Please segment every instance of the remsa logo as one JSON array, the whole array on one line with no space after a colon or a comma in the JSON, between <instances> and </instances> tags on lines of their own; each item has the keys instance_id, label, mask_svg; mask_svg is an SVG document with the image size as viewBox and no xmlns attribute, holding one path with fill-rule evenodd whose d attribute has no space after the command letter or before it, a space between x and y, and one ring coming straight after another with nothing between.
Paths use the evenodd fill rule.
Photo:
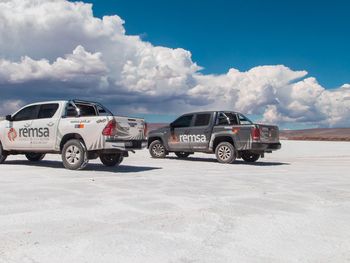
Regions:
<instances>
[{"instance_id":1,"label":"remsa logo","mask_svg":"<svg viewBox=\"0 0 350 263\"><path fill-rule=\"evenodd\" d=\"M9 141L14 142L17 137L17 133L15 129L13 128L11 128L8 133L8 137Z\"/></svg>"},{"instance_id":2,"label":"remsa logo","mask_svg":"<svg viewBox=\"0 0 350 263\"><path fill-rule=\"evenodd\" d=\"M43 138L41 137L47 138L50 136L50 132L48 128L20 128L19 131L19 137L30 138Z\"/></svg>"},{"instance_id":3,"label":"remsa logo","mask_svg":"<svg viewBox=\"0 0 350 263\"><path fill-rule=\"evenodd\" d=\"M207 136L198 134L196 135L181 135L179 136L180 140L180 142L184 142L186 143L191 142L202 143L206 142L206 137Z\"/></svg>"}]
</instances>

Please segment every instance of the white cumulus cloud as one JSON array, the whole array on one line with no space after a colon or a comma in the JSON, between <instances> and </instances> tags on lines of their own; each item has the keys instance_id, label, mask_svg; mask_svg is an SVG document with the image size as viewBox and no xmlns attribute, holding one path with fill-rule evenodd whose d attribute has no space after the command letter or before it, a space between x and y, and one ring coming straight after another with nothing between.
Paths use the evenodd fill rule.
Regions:
<instances>
[{"instance_id":1,"label":"white cumulus cloud","mask_svg":"<svg viewBox=\"0 0 350 263\"><path fill-rule=\"evenodd\" d=\"M327 90L304 70L296 71L282 65L258 66L244 72L232 68L225 74L218 75L202 74L200 66L193 62L189 51L179 48L175 49L153 45L136 36L127 35L124 28L124 21L117 15L100 18L94 17L91 4L61 0L0 0L0 114L8 113L20 104L46 99L77 98L99 100L105 103L117 113L163 113L178 114L189 110L216 109L236 110L244 113L260 115L264 121L274 123L303 123L316 126L350 126L350 84L345 84L338 89Z\"/></svg>"},{"instance_id":2,"label":"white cumulus cloud","mask_svg":"<svg viewBox=\"0 0 350 263\"><path fill-rule=\"evenodd\" d=\"M21 62L14 62L4 59L0 59L0 82L7 83L21 83L34 80L46 80L44 79L67 81L80 79L80 80L85 81L87 77L102 76L107 73L107 68L101 58L101 54L99 53L92 54L86 51L82 46L79 46L74 49L72 54L67 55L63 58L59 57L52 64L46 59L34 60L27 56L21 58Z\"/></svg>"}]
</instances>

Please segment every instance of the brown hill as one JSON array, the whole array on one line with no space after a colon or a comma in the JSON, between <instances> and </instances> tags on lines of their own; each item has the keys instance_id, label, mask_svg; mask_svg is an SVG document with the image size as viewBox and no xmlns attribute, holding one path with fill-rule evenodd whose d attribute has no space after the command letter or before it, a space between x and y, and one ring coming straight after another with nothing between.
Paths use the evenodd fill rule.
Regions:
<instances>
[{"instance_id":1,"label":"brown hill","mask_svg":"<svg viewBox=\"0 0 350 263\"><path fill-rule=\"evenodd\" d=\"M148 131L151 131L159 128L164 127L170 124L164 123L148 123Z\"/></svg>"},{"instance_id":2,"label":"brown hill","mask_svg":"<svg viewBox=\"0 0 350 263\"><path fill-rule=\"evenodd\" d=\"M280 139L289 140L306 140L329 141L350 141L350 128L319 128L315 129L293 130L280 130ZM162 127L169 125L165 123L149 123L148 130L150 131Z\"/></svg>"},{"instance_id":3,"label":"brown hill","mask_svg":"<svg viewBox=\"0 0 350 263\"><path fill-rule=\"evenodd\" d=\"M282 139L295 140L310 140L333 141L350 141L350 128L317 128L315 129L293 130L285 130L280 132L280 138Z\"/></svg>"}]
</instances>

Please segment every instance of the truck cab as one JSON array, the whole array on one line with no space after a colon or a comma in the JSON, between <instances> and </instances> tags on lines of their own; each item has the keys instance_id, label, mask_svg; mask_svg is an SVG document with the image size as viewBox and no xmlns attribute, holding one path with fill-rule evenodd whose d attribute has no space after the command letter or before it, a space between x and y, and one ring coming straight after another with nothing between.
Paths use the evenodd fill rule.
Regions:
<instances>
[{"instance_id":1,"label":"truck cab","mask_svg":"<svg viewBox=\"0 0 350 263\"><path fill-rule=\"evenodd\" d=\"M232 163L237 158L241 158L246 161L251 162L256 161L265 154L281 148L279 140L279 131L277 126L259 124L255 124L242 114L237 112L227 111L209 111L205 112L188 113L181 116L167 126L150 132L148 137L148 146L151 156L155 158L163 158L172 151L180 158L185 158L196 152L215 153L219 162L228 163Z\"/></svg>"},{"instance_id":2,"label":"truck cab","mask_svg":"<svg viewBox=\"0 0 350 263\"><path fill-rule=\"evenodd\" d=\"M140 149L146 147L146 124L143 119L115 116L106 108L99 103L80 100L69 100L65 101L55 101L35 103L26 106L11 115L6 116L6 120L0 121L0 163L5 162L7 155L23 154L31 161L41 161L47 153L55 153L62 154L63 163L66 168L75 170L84 168L89 159L93 159L100 158L103 164L109 166L118 165L124 157L128 156L128 152Z\"/></svg>"}]
</instances>

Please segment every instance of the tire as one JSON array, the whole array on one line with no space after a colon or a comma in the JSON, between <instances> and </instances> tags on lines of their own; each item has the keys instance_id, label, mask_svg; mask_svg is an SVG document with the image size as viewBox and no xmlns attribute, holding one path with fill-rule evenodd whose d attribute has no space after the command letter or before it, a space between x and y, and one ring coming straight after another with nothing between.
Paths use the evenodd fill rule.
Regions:
<instances>
[{"instance_id":1,"label":"tire","mask_svg":"<svg viewBox=\"0 0 350 263\"><path fill-rule=\"evenodd\" d=\"M155 140L150 144L149 149L150 155L154 158L165 158L165 157L167 154L166 150L162 142L158 140Z\"/></svg>"},{"instance_id":2,"label":"tire","mask_svg":"<svg viewBox=\"0 0 350 263\"><path fill-rule=\"evenodd\" d=\"M175 155L179 158L183 159L188 157L190 154L191 153L185 152L175 152Z\"/></svg>"},{"instance_id":3,"label":"tire","mask_svg":"<svg viewBox=\"0 0 350 263\"><path fill-rule=\"evenodd\" d=\"M4 163L7 158L7 155L4 151L2 147L1 141L0 143L0 164Z\"/></svg>"},{"instance_id":4,"label":"tire","mask_svg":"<svg viewBox=\"0 0 350 263\"><path fill-rule=\"evenodd\" d=\"M105 166L110 167L118 165L123 161L123 157L122 154L118 153L120 154L102 154L100 157L101 162L102 162Z\"/></svg>"},{"instance_id":5,"label":"tire","mask_svg":"<svg viewBox=\"0 0 350 263\"><path fill-rule=\"evenodd\" d=\"M37 162L42 160L45 156L45 154L39 153L29 153L25 154L26 158L30 161L33 162Z\"/></svg>"},{"instance_id":6,"label":"tire","mask_svg":"<svg viewBox=\"0 0 350 263\"><path fill-rule=\"evenodd\" d=\"M87 151L85 146L82 141L76 139L72 139L72 140L67 141L64 145L62 152L62 158L63 164L66 169L73 170L80 170L84 168L87 164L88 162L87 155Z\"/></svg>"},{"instance_id":7,"label":"tire","mask_svg":"<svg viewBox=\"0 0 350 263\"><path fill-rule=\"evenodd\" d=\"M222 142L216 147L215 151L216 157L218 161L218 162L223 163L231 164L232 163L236 160L236 152L234 147L231 143L227 142Z\"/></svg>"},{"instance_id":8,"label":"tire","mask_svg":"<svg viewBox=\"0 0 350 263\"><path fill-rule=\"evenodd\" d=\"M244 161L249 162L256 162L260 157L260 155L255 153L249 152L243 152L241 156Z\"/></svg>"}]
</instances>

